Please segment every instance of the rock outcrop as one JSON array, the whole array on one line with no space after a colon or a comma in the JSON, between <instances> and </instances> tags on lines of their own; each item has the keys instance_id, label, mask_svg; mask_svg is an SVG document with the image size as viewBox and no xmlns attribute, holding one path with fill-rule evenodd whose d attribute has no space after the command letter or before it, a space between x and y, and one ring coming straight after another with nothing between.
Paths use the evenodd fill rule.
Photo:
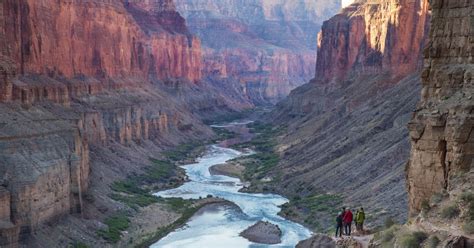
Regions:
<instances>
[{"instance_id":1,"label":"rock outcrop","mask_svg":"<svg viewBox=\"0 0 474 248\"><path fill-rule=\"evenodd\" d=\"M316 76L311 82L294 90L287 99L280 103L269 119L286 127L286 133L279 138L278 150L282 160L269 176L282 179L278 183L268 187L288 195L290 199L295 195L308 196L324 193L341 196L344 206L368 208L372 219L368 225L381 224L389 217L400 221L407 220L407 198L404 179L404 166L409 153L409 141L406 126L419 98L419 73L421 69L421 56L429 21L428 2L424 0L409 1L401 0L381 0L377 1L359 1L346 8L339 14L324 23L319 38L319 43ZM332 226L333 215L313 213L311 219L322 216L315 227L326 229Z\"/></svg>"},{"instance_id":2,"label":"rock outcrop","mask_svg":"<svg viewBox=\"0 0 474 248\"><path fill-rule=\"evenodd\" d=\"M289 1L277 0L205 0L201 1L183 0L176 0L178 11L185 16L188 21L191 32L199 36L203 42L203 76L218 86L225 83L227 91L234 92L257 104L263 103L276 102L286 96L294 88L314 77L315 49L316 35L322 21L337 11L341 6L334 1L327 1L323 0L313 1L293 0Z\"/></svg>"},{"instance_id":3,"label":"rock outcrop","mask_svg":"<svg viewBox=\"0 0 474 248\"><path fill-rule=\"evenodd\" d=\"M253 242L263 244L277 244L281 243L281 239L282 233L281 229L276 225L269 222L260 221L255 224L249 227L240 234L243 237Z\"/></svg>"},{"instance_id":4,"label":"rock outcrop","mask_svg":"<svg viewBox=\"0 0 474 248\"><path fill-rule=\"evenodd\" d=\"M128 1L76 1L30 0L24 1L4 0L0 4L0 247L37 246L43 239L35 240L39 226L74 216L81 222L81 216L86 215L87 219L96 219L107 211L106 207L95 206L107 201L113 202L107 194L110 183L146 166L150 157L164 147L175 145L181 142L209 137L213 133L192 113L220 108L222 112L229 108L224 98L209 86L201 82L201 58L200 41L189 33L184 20L176 11L172 0ZM62 234L66 242L74 237Z\"/></svg>"},{"instance_id":5,"label":"rock outcrop","mask_svg":"<svg viewBox=\"0 0 474 248\"><path fill-rule=\"evenodd\" d=\"M472 1L449 1L433 0L431 4L433 16L429 43L425 50L425 64L422 75L422 87L421 99L409 125L412 148L410 156L410 161L407 167L407 181L410 211L416 213L421 210L423 201L428 202L433 194L445 191L453 191L462 187L466 190L472 190L472 177L469 184L463 185L458 178L472 174L474 153L474 136L472 132L474 125L474 116L472 112L474 105L473 95L474 67L472 59L473 47L473 33L472 12L474 8Z\"/></svg>"},{"instance_id":6,"label":"rock outcrop","mask_svg":"<svg viewBox=\"0 0 474 248\"><path fill-rule=\"evenodd\" d=\"M331 238L325 235L321 234L316 234L310 238L306 240L301 241L297 244L296 248L336 248L336 242Z\"/></svg>"}]
</instances>

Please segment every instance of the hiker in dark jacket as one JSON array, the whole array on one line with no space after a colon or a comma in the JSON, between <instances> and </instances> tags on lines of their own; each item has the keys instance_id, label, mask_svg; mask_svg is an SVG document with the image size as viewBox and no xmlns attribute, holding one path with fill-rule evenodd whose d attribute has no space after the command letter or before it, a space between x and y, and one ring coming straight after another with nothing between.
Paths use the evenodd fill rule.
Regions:
<instances>
[{"instance_id":1,"label":"hiker in dark jacket","mask_svg":"<svg viewBox=\"0 0 474 248\"><path fill-rule=\"evenodd\" d=\"M351 228L353 219L353 215L350 209L347 209L343 217L343 221L345 232L345 234L350 236L351 234Z\"/></svg>"},{"instance_id":2,"label":"hiker in dark jacket","mask_svg":"<svg viewBox=\"0 0 474 248\"><path fill-rule=\"evenodd\" d=\"M342 217L344 217L344 212L340 213L336 218L336 239L337 237L337 233L339 230L339 237L342 237Z\"/></svg>"}]
</instances>

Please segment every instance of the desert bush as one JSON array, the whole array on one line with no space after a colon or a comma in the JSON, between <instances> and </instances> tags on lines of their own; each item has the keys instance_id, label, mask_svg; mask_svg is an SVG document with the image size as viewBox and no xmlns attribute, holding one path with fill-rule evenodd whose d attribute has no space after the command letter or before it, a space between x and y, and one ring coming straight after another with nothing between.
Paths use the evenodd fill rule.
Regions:
<instances>
[{"instance_id":1,"label":"desert bush","mask_svg":"<svg viewBox=\"0 0 474 248\"><path fill-rule=\"evenodd\" d=\"M470 234L474 234L474 221L472 220L467 222L463 225L463 229L466 233Z\"/></svg>"},{"instance_id":2,"label":"desert bush","mask_svg":"<svg viewBox=\"0 0 474 248\"><path fill-rule=\"evenodd\" d=\"M421 204L421 207L422 211L427 212L431 209L430 205L428 200L423 200Z\"/></svg>"},{"instance_id":3,"label":"desert bush","mask_svg":"<svg viewBox=\"0 0 474 248\"><path fill-rule=\"evenodd\" d=\"M440 243L440 239L436 236L431 236L431 238L430 236L426 242L426 247L429 248L436 248L439 243Z\"/></svg>"},{"instance_id":4,"label":"desert bush","mask_svg":"<svg viewBox=\"0 0 474 248\"><path fill-rule=\"evenodd\" d=\"M435 195L434 193L430 199L430 202L434 204L438 204L439 203L444 199L445 195L442 193L435 193Z\"/></svg>"},{"instance_id":5,"label":"desert bush","mask_svg":"<svg viewBox=\"0 0 474 248\"><path fill-rule=\"evenodd\" d=\"M451 205L446 207L441 210L441 217L445 219L450 219L454 218L458 216L460 212L459 208L455 205Z\"/></svg>"},{"instance_id":6,"label":"desert bush","mask_svg":"<svg viewBox=\"0 0 474 248\"><path fill-rule=\"evenodd\" d=\"M389 228L396 224L394 220L390 217L389 217L385 220L384 224L385 228Z\"/></svg>"},{"instance_id":7,"label":"desert bush","mask_svg":"<svg viewBox=\"0 0 474 248\"><path fill-rule=\"evenodd\" d=\"M98 235L110 242L114 243L118 242L121 238L121 232L126 230L129 226L130 222L129 218L126 215L122 214L118 214L116 215L108 218L103 222L108 226L107 229L100 230L98 231Z\"/></svg>"},{"instance_id":8,"label":"desert bush","mask_svg":"<svg viewBox=\"0 0 474 248\"><path fill-rule=\"evenodd\" d=\"M416 231L417 232L406 233L402 234L399 238L398 236L397 242L402 246L400 247L409 248L419 248L421 243L425 240L426 240L427 236L424 232Z\"/></svg>"}]
</instances>

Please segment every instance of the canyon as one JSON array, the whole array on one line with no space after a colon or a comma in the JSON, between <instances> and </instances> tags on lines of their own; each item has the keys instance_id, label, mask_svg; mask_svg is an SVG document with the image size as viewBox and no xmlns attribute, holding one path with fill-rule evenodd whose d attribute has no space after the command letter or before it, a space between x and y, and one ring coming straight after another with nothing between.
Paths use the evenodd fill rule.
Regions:
<instances>
[{"instance_id":1,"label":"canyon","mask_svg":"<svg viewBox=\"0 0 474 248\"><path fill-rule=\"evenodd\" d=\"M186 18L191 32L201 38L203 47L203 70L202 75L210 82L216 85L225 84L225 90L241 95L256 105L275 103L287 96L292 89L308 81L314 76L316 40L322 21L327 19L340 9L340 5L337 1L319 0L314 1L294 0L206 0L199 1L185 0L177 0L176 5L179 12Z\"/></svg>"},{"instance_id":2,"label":"canyon","mask_svg":"<svg viewBox=\"0 0 474 248\"><path fill-rule=\"evenodd\" d=\"M1 102L0 139L0 189L1 195L0 246L14 247L34 245L48 247L65 245L75 236L68 229L75 225L93 225L92 231L87 232L87 228L77 228L79 235L89 235L100 228L94 220L102 219L123 206L110 198L109 184L132 173L139 173L150 164L149 157L157 156L163 149L194 140L204 140L212 136L212 131L200 121L207 114L228 113L246 104L230 100L201 81L201 48L199 39L189 33L184 20L175 10L172 0L132 2L124 1L23 1L7 0L0 3L0 98ZM95 241L99 245L106 241ZM63 231L58 226L66 226Z\"/></svg>"},{"instance_id":3,"label":"canyon","mask_svg":"<svg viewBox=\"0 0 474 248\"><path fill-rule=\"evenodd\" d=\"M381 225L387 218L402 222L407 220L408 197L405 188L405 166L410 150L407 125L419 99L423 47L427 40L430 16L427 1L381 0L357 2L345 8L338 14L324 22L318 38L318 52L316 66L316 77L308 83L292 91L289 97L278 104L276 108L267 118L285 129L279 136L277 150L281 161L268 175L277 181L266 186L289 197L309 197L320 194L328 194L342 199L341 205L353 208L362 206L370 212L372 225ZM317 230L324 231L332 221L332 214L315 213L314 219L318 219ZM302 221L307 217L293 217Z\"/></svg>"},{"instance_id":4,"label":"canyon","mask_svg":"<svg viewBox=\"0 0 474 248\"><path fill-rule=\"evenodd\" d=\"M422 231L425 240L438 239L441 247L472 247L474 243L473 142L473 18L474 4L472 0L358 0L339 11L340 2L325 0L116 0L61 1L45 0L2 0L0 4L0 247L74 247L86 244L95 247L127 247L140 245L146 228L156 233L174 226L188 214L162 205L135 205L117 199L136 189L123 180L150 173L150 166L161 163L183 144L197 148L230 134L217 132L204 123L227 120L257 106L277 105L264 115L253 113L258 122L248 126L272 137L261 142L258 134L245 133L251 144L262 142L274 152L277 162L253 176L250 184L216 174L229 172L242 178L250 171L238 160L221 164L246 152L210 145L198 168L186 160L188 175L178 169L179 162L175 160L167 180L152 183L146 190L159 190L160 200L177 196L201 198L191 204L194 209L209 203L218 210L218 219L206 222L210 226L230 226L232 231L250 225L266 211L271 221L279 223L284 233L292 229L292 235L278 235L287 245L309 237L311 232L326 232L333 227L334 215L343 206L366 209L368 229L384 226L387 222L406 223L375 234L370 247L390 245L403 248L403 234ZM100 235L108 219L118 213L126 215L133 228L119 232L117 244ZM205 229L197 224L205 215L195 217L190 228L176 231L169 240L159 241L172 246L180 241L180 234L196 230L206 237ZM300 243L297 247L335 246L333 240L317 233L313 238ZM306 199L319 203L315 210L304 205ZM240 221L229 222L224 216L237 215ZM127 188L121 192L114 191L113 185ZM159 240L146 236L147 245ZM379 238L390 231L392 239ZM261 201L259 206L245 205ZM205 242L196 235L196 242Z\"/></svg>"}]
</instances>

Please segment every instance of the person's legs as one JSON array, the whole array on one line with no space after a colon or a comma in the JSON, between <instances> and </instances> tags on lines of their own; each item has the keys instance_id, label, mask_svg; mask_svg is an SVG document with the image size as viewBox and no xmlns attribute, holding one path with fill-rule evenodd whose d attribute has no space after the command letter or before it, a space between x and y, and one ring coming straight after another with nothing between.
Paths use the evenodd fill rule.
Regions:
<instances>
[{"instance_id":1,"label":"person's legs","mask_svg":"<svg viewBox=\"0 0 474 248\"><path fill-rule=\"evenodd\" d=\"M347 230L348 226L347 228L347 223L342 224L344 225L344 234L347 235L348 229Z\"/></svg>"},{"instance_id":2,"label":"person's legs","mask_svg":"<svg viewBox=\"0 0 474 248\"><path fill-rule=\"evenodd\" d=\"M338 237L338 230L339 232L339 237L343 236L342 235L342 225L337 225L336 230L336 232L335 236Z\"/></svg>"},{"instance_id":3,"label":"person's legs","mask_svg":"<svg viewBox=\"0 0 474 248\"><path fill-rule=\"evenodd\" d=\"M351 234L351 227L352 223L348 223L347 226L348 224L348 234L346 234L350 236Z\"/></svg>"},{"instance_id":4,"label":"person's legs","mask_svg":"<svg viewBox=\"0 0 474 248\"><path fill-rule=\"evenodd\" d=\"M364 222L361 222L360 225L360 230L363 231L363 226Z\"/></svg>"}]
</instances>

